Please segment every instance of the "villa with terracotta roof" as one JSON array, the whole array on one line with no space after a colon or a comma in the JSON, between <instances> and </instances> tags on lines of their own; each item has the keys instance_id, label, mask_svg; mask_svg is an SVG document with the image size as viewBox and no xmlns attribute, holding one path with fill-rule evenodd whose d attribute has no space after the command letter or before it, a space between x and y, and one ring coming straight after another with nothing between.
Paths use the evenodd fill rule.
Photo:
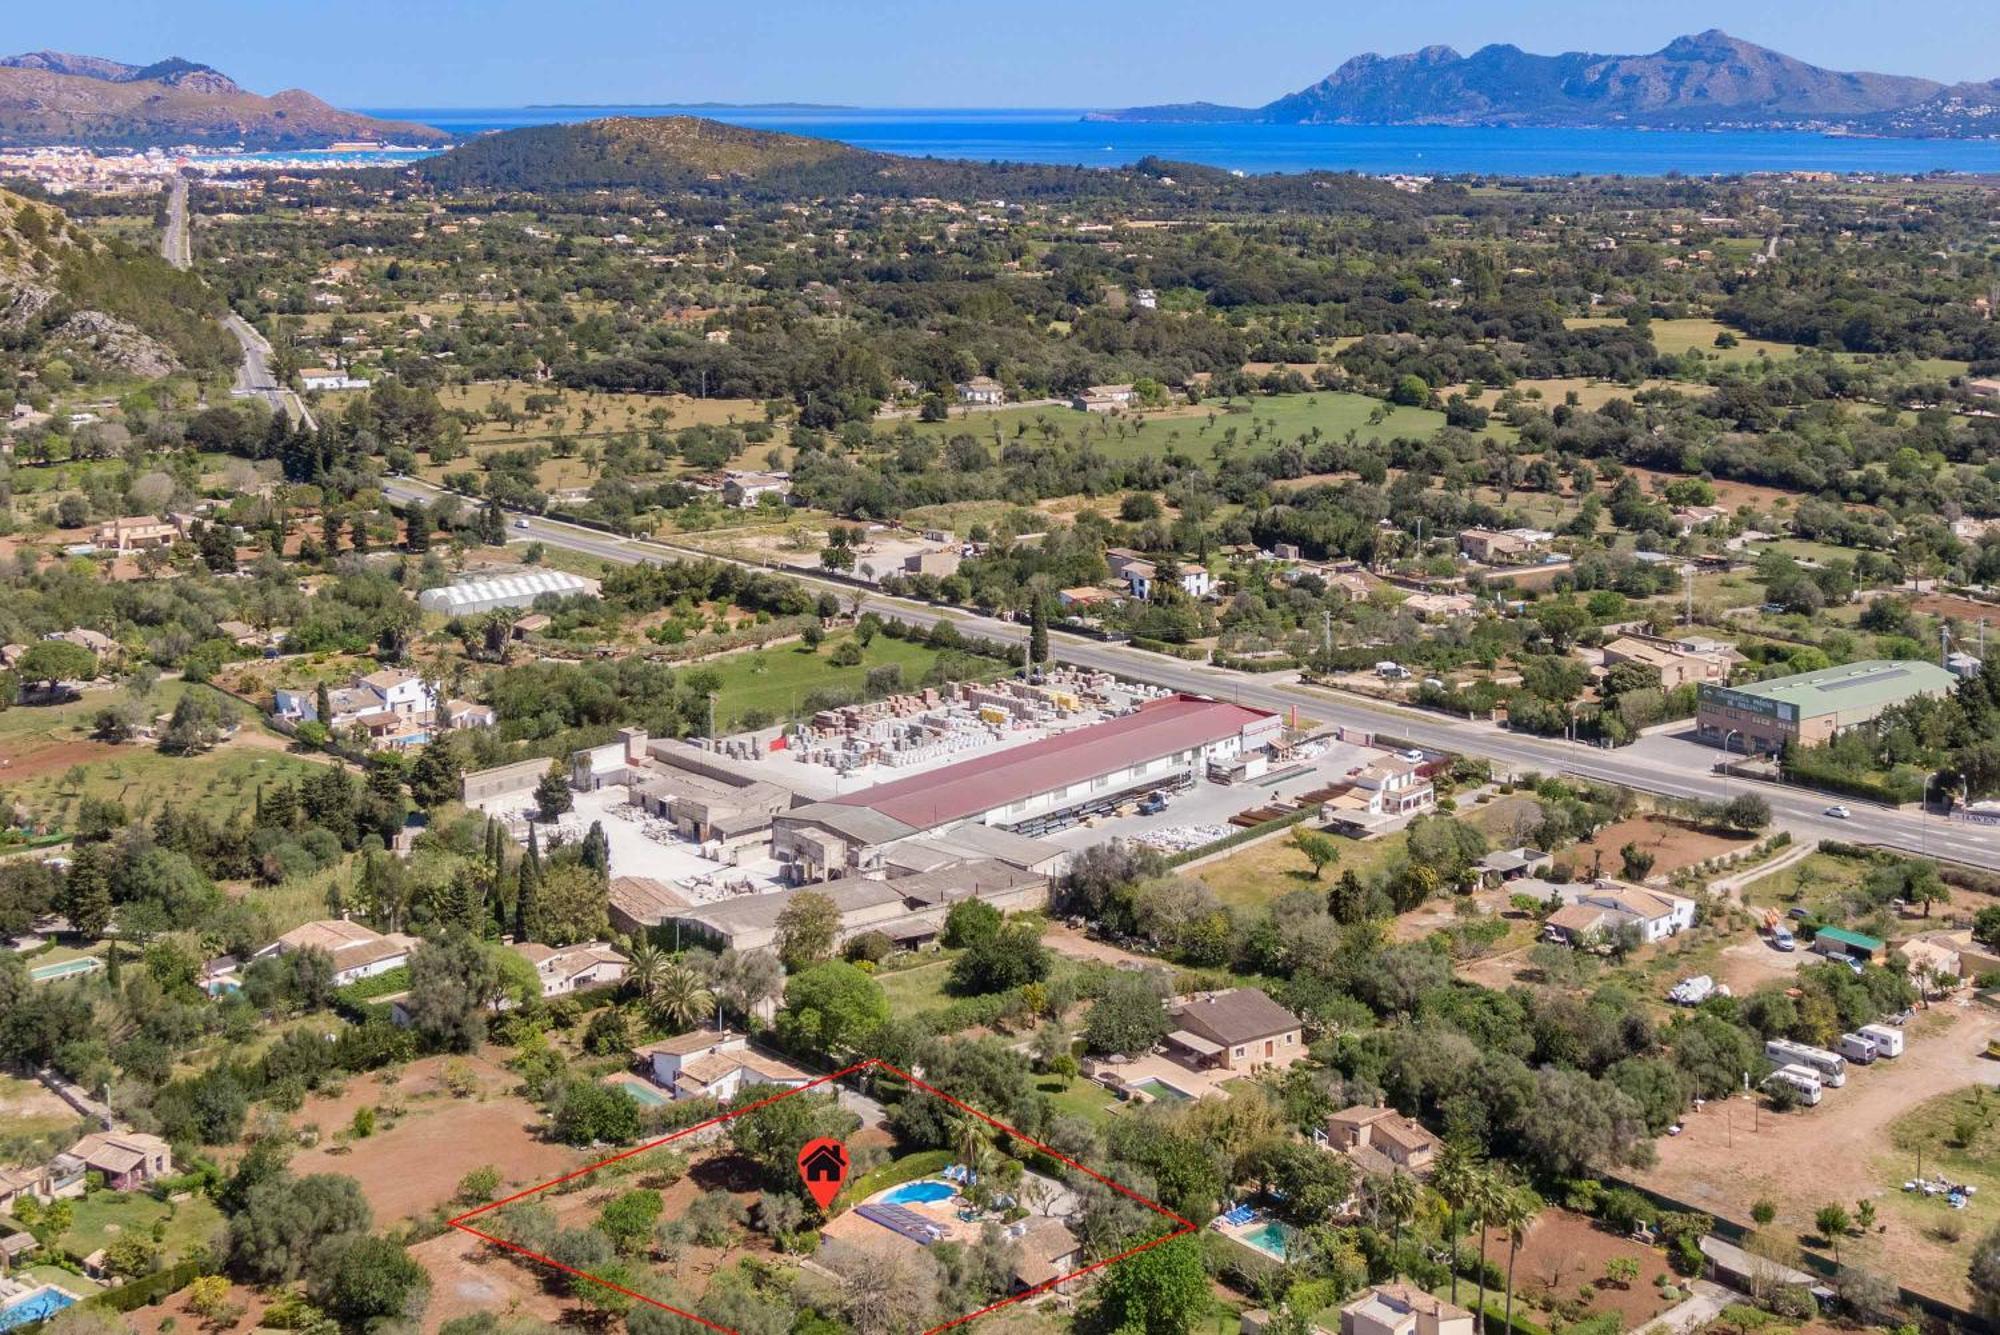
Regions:
<instances>
[{"instance_id":1,"label":"villa with terracotta roof","mask_svg":"<svg viewBox=\"0 0 2000 1335\"><path fill-rule=\"evenodd\" d=\"M1415 1121L1386 1106L1357 1105L1329 1115L1314 1138L1329 1149L1347 1155L1362 1171L1381 1174L1400 1170L1420 1176L1430 1171L1442 1141Z\"/></svg>"},{"instance_id":2,"label":"villa with terracotta roof","mask_svg":"<svg viewBox=\"0 0 2000 1335\"><path fill-rule=\"evenodd\" d=\"M1409 1284L1399 1281L1372 1286L1341 1307L1340 1335L1473 1335L1474 1321L1472 1312Z\"/></svg>"},{"instance_id":3,"label":"villa with terracotta roof","mask_svg":"<svg viewBox=\"0 0 2000 1335\"><path fill-rule=\"evenodd\" d=\"M1544 929L1551 939L1576 945L1603 938L1629 924L1637 926L1642 942L1655 943L1694 926L1695 904L1691 899L1608 878L1562 887L1559 893L1566 903L1547 918Z\"/></svg>"},{"instance_id":4,"label":"villa with terracotta roof","mask_svg":"<svg viewBox=\"0 0 2000 1335\"><path fill-rule=\"evenodd\" d=\"M1249 1071L1272 1066L1286 1066L1306 1056L1300 1020L1260 989L1247 987L1196 996L1170 1011L1174 1028L1166 1037L1166 1045L1191 1055L1198 1065L1237 1071Z\"/></svg>"},{"instance_id":5,"label":"villa with terracotta roof","mask_svg":"<svg viewBox=\"0 0 2000 1335\"><path fill-rule=\"evenodd\" d=\"M729 1031L695 1031L633 1048L633 1060L647 1078L667 1091L675 1100L707 1096L723 1102L733 1098L743 1089L757 1084L796 1089L813 1079L808 1073L753 1049L746 1035Z\"/></svg>"},{"instance_id":6,"label":"villa with terracotta roof","mask_svg":"<svg viewBox=\"0 0 2000 1335\"><path fill-rule=\"evenodd\" d=\"M615 984L624 978L628 962L624 955L606 943L594 941L558 948L532 942L513 945L512 949L534 966L541 981L542 995L548 998Z\"/></svg>"},{"instance_id":7,"label":"villa with terracotta roof","mask_svg":"<svg viewBox=\"0 0 2000 1335\"><path fill-rule=\"evenodd\" d=\"M172 1150L166 1141L150 1134L126 1131L94 1133L79 1140L68 1152L89 1170L102 1173L109 1188L119 1191L134 1190L173 1173Z\"/></svg>"},{"instance_id":8,"label":"villa with terracotta roof","mask_svg":"<svg viewBox=\"0 0 2000 1335\"><path fill-rule=\"evenodd\" d=\"M333 983L339 987L383 973L406 963L417 939L399 933L381 934L363 924L341 919L330 919L306 923L280 936L274 943L257 952L253 958L282 955L309 948L324 951L334 959Z\"/></svg>"}]
</instances>

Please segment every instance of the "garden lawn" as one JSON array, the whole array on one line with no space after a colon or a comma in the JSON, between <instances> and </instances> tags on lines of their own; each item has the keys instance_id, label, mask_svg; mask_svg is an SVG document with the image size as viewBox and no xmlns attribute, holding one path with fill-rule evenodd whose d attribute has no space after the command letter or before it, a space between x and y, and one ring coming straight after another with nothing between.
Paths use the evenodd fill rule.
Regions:
<instances>
[{"instance_id":1,"label":"garden lawn","mask_svg":"<svg viewBox=\"0 0 2000 1335\"><path fill-rule=\"evenodd\" d=\"M1047 1096L1053 1112L1081 1118L1101 1128L1118 1113L1119 1102L1115 1096L1096 1082L1079 1078L1064 1083L1060 1077L1044 1077L1037 1080L1037 1089Z\"/></svg>"},{"instance_id":2,"label":"garden lawn","mask_svg":"<svg viewBox=\"0 0 2000 1335\"><path fill-rule=\"evenodd\" d=\"M206 1245L223 1218L217 1208L205 1197L195 1196L177 1203L161 1202L147 1195L101 1191L73 1200L74 1225L62 1238L63 1248L84 1256L126 1236L150 1238L156 1221L167 1221L161 1245L170 1264L190 1249Z\"/></svg>"}]
</instances>

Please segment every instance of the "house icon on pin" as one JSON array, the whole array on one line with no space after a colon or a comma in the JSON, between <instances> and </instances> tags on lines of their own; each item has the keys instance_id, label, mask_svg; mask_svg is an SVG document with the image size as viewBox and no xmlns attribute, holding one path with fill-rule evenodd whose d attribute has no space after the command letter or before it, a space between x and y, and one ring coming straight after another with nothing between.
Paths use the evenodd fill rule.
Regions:
<instances>
[{"instance_id":1,"label":"house icon on pin","mask_svg":"<svg viewBox=\"0 0 2000 1335\"><path fill-rule=\"evenodd\" d=\"M807 1182L827 1182L838 1183L844 1178L848 1164L844 1148L837 1144L822 1144L811 1151L800 1160L800 1171Z\"/></svg>"}]
</instances>

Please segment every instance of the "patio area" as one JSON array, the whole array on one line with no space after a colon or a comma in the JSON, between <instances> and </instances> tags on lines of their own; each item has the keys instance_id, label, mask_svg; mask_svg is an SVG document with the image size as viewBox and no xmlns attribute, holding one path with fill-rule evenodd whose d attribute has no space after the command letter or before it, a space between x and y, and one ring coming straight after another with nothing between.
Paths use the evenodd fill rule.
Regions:
<instances>
[{"instance_id":1,"label":"patio area","mask_svg":"<svg viewBox=\"0 0 2000 1335\"><path fill-rule=\"evenodd\" d=\"M1124 1090L1133 1090L1153 1101L1177 1102L1229 1096L1224 1084L1239 1077L1235 1071L1198 1069L1166 1055L1154 1053L1118 1064L1100 1063L1095 1077L1102 1083L1113 1077Z\"/></svg>"}]
</instances>

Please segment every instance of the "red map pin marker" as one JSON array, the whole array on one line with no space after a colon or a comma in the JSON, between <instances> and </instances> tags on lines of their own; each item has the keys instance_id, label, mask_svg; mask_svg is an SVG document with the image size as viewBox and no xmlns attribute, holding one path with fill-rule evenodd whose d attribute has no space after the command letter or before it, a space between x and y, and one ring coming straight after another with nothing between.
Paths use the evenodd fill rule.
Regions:
<instances>
[{"instance_id":1,"label":"red map pin marker","mask_svg":"<svg viewBox=\"0 0 2000 1335\"><path fill-rule=\"evenodd\" d=\"M808 1192L824 1212L843 1186L849 1167L849 1155L843 1143L837 1139L822 1137L808 1142L802 1149L798 1158L799 1172Z\"/></svg>"}]
</instances>

